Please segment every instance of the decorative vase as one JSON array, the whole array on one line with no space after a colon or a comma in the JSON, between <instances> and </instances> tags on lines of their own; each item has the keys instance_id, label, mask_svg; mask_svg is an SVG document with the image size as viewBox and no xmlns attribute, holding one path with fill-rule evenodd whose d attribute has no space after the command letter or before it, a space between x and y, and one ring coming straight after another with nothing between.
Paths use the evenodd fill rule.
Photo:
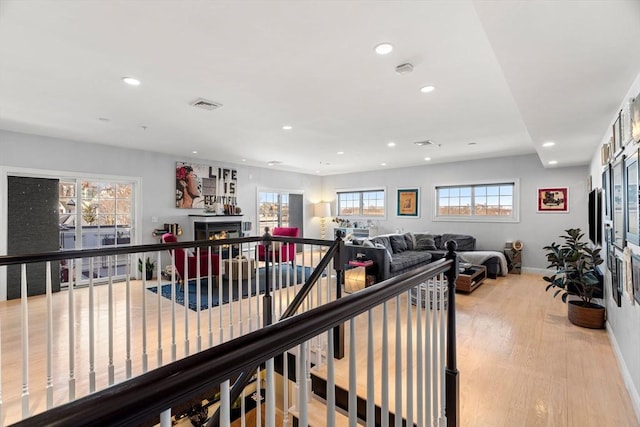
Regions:
<instances>
[{"instance_id":1,"label":"decorative vase","mask_svg":"<svg viewBox=\"0 0 640 427\"><path fill-rule=\"evenodd\" d=\"M151 280L153 276L153 270L147 270L146 273L146 280Z\"/></svg>"},{"instance_id":2,"label":"decorative vase","mask_svg":"<svg viewBox=\"0 0 640 427\"><path fill-rule=\"evenodd\" d=\"M594 329L603 329L605 324L605 308L597 304L589 303L588 305L584 305L585 303L580 300L572 300L567 302L568 306L568 317L570 322L578 326Z\"/></svg>"}]
</instances>

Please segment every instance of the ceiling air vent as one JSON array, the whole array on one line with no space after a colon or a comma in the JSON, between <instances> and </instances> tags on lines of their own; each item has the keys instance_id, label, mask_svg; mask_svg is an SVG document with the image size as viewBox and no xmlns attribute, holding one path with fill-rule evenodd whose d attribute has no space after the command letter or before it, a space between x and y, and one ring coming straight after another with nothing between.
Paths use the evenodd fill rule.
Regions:
<instances>
[{"instance_id":1,"label":"ceiling air vent","mask_svg":"<svg viewBox=\"0 0 640 427\"><path fill-rule=\"evenodd\" d=\"M413 66L411 63L405 63L397 66L396 65L395 71L399 74L406 74L412 72L414 67Z\"/></svg>"},{"instance_id":2,"label":"ceiling air vent","mask_svg":"<svg viewBox=\"0 0 640 427\"><path fill-rule=\"evenodd\" d=\"M429 140L426 140L422 141L414 142L415 145L420 146L434 146L436 145L433 141Z\"/></svg>"},{"instance_id":3,"label":"ceiling air vent","mask_svg":"<svg viewBox=\"0 0 640 427\"><path fill-rule=\"evenodd\" d=\"M207 110L214 110L219 108L222 107L222 104L211 101L201 98L198 99L191 103L192 106L200 108Z\"/></svg>"}]
</instances>

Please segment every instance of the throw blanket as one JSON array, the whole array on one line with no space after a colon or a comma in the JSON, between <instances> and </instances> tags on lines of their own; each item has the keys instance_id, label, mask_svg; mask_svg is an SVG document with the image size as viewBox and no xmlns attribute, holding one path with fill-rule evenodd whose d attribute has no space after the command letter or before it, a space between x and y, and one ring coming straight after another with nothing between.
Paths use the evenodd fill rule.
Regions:
<instances>
[{"instance_id":1,"label":"throw blanket","mask_svg":"<svg viewBox=\"0 0 640 427\"><path fill-rule=\"evenodd\" d=\"M476 265L480 265L490 258L494 257L498 257L500 260L500 275L505 277L508 273L508 267L505 255L501 252L493 251L465 251L461 252L458 252L459 257L462 262L470 263Z\"/></svg>"}]
</instances>

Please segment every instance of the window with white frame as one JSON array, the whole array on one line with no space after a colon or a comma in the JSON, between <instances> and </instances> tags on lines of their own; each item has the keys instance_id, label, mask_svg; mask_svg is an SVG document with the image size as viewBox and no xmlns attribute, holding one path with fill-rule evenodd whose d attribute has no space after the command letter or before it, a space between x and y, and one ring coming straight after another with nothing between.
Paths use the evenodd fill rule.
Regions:
<instances>
[{"instance_id":1,"label":"window with white frame","mask_svg":"<svg viewBox=\"0 0 640 427\"><path fill-rule=\"evenodd\" d=\"M464 185L450 185L436 186L436 207L435 218L443 220L503 221L518 221L517 199L518 185L516 180L511 182L501 182Z\"/></svg>"},{"instance_id":2,"label":"window with white frame","mask_svg":"<svg viewBox=\"0 0 640 427\"><path fill-rule=\"evenodd\" d=\"M374 189L376 190L344 191L337 191L337 216L352 217L383 217L385 214L385 193L384 189Z\"/></svg>"}]
</instances>

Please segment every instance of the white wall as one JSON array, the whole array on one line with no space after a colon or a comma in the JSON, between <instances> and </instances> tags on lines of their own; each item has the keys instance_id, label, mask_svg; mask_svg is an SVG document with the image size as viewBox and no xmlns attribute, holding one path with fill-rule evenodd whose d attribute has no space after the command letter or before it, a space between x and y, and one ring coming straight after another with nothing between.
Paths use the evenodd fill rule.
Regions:
<instances>
[{"instance_id":1,"label":"white wall","mask_svg":"<svg viewBox=\"0 0 640 427\"><path fill-rule=\"evenodd\" d=\"M606 275L605 279L604 300L607 312L607 329L619 362L622 374L631 396L638 419L640 419L640 304L633 302L628 293L624 292L621 307L617 307L611 296L611 274L605 267ZM611 134L611 126L620 109L627 106L628 100L640 94L640 73L628 92L623 98L619 107L611 112L612 120L611 124L604 132L601 145L607 143ZM594 187L602 187L602 173L605 167L601 165L600 147L594 154L591 162L590 169ZM625 147L624 154L628 155L639 150L639 146L636 142ZM640 247L630 243L629 247L635 253L640 255ZM629 128L629 123L625 121L624 126ZM632 280L629 276L624 280Z\"/></svg>"},{"instance_id":2,"label":"white wall","mask_svg":"<svg viewBox=\"0 0 640 427\"><path fill-rule=\"evenodd\" d=\"M320 237L319 220L313 217L312 204L320 200L321 178L317 176L259 168L225 162L221 159L206 159L186 156L174 156L145 151L63 140L33 135L10 132L0 130L0 166L6 169L17 168L114 176L141 177L141 226L139 244L159 242L152 235L153 228L161 228L164 223L179 223L185 230L182 240L189 240L194 237L187 214L202 213L201 209L175 209L175 161L185 161L216 166L228 166L238 170L238 206L242 207L244 221L253 221L253 235L261 234L256 225L258 188L265 189L293 190L303 192L305 201L305 237ZM0 207L6 202L6 194L0 194ZM152 216L159 218L157 223L151 223ZM7 236L3 229L0 235Z\"/></svg>"},{"instance_id":3,"label":"white wall","mask_svg":"<svg viewBox=\"0 0 640 427\"><path fill-rule=\"evenodd\" d=\"M587 167L551 168L545 169L536 154L520 156L485 159L448 164L438 164L398 169L383 169L373 172L329 176L324 179L323 200L332 200L335 213L335 189L386 187L387 219L379 221L378 233L382 234L397 230L414 231L448 232L470 234L476 237L478 249L493 250L502 250L506 241L521 240L524 244L523 269L546 269L547 264L541 247L554 241L565 229L579 227L586 231L588 226L588 214ZM520 221L516 223L454 222L433 221L434 215L435 186L446 184L470 184L485 181L517 179L520 183ZM537 213L537 191L538 187L569 187L569 213ZM396 190L400 188L411 188L420 187L420 218L396 217Z\"/></svg>"}]
</instances>

